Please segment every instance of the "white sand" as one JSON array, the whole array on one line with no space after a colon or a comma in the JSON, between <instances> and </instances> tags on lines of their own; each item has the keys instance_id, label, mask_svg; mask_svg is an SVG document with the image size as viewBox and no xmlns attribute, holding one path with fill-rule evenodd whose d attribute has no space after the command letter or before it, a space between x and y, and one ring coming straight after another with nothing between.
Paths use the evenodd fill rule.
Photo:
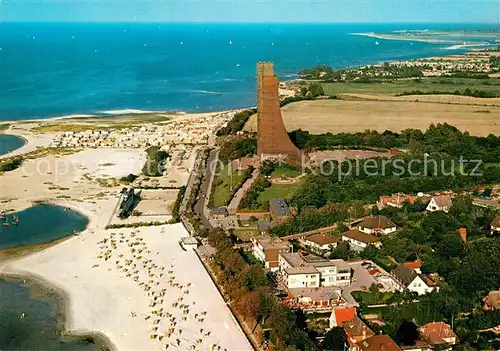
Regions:
<instances>
[{"instance_id":1,"label":"white sand","mask_svg":"<svg viewBox=\"0 0 500 351\"><path fill-rule=\"evenodd\" d=\"M52 156L41 159L26 161L21 168L0 176L0 200L9 202L0 204L1 208L20 209L27 207L34 201L44 200L75 208L89 217L90 223L86 231L45 250L17 260L0 264L0 271L35 275L61 289L69 296L69 314L66 327L71 331L94 331L103 333L113 342L118 350L164 350L167 344L169 350L207 350L215 343L228 350L251 350L252 348L232 317L222 298L195 253L183 251L178 244L179 238L189 235L181 224L133 229L104 230L117 202L117 188L102 188L93 177L101 176L104 169L115 176L128 174L131 161L137 168L141 162L132 162L142 156L140 150L126 150L101 149L97 150L86 150L75 154L58 157ZM103 161L109 161L114 165L102 166ZM133 260L128 266L125 262L126 258ZM168 328L174 328L167 338ZM149 291L144 290L145 284L149 286Z\"/></svg>"},{"instance_id":2,"label":"white sand","mask_svg":"<svg viewBox=\"0 0 500 351\"><path fill-rule=\"evenodd\" d=\"M83 331L101 331L114 343L118 350L164 350L166 344L171 349L189 350L192 344L198 350L206 350L214 343L228 350L251 350L251 347L235 322L221 297L193 251L183 251L178 244L178 240L187 233L181 223L176 225L129 230L91 230L44 251L8 264L4 269L9 272L34 274L66 291L70 299L70 314L67 325L70 330ZM133 257L129 243L141 243L139 238L143 238L144 245L135 245L137 255L143 256L142 260ZM187 305L188 314L184 314L179 306L173 307L174 302ZM110 259L97 258L107 250L111 250ZM173 282L182 285L182 289L169 285L169 279L173 277ZM165 334L169 328L175 329L169 338ZM163 337L161 341L157 338L151 340L151 333ZM144 290L144 284L148 284L152 288L149 292ZM116 248L112 249L111 238L116 241ZM156 310L164 314L160 317L152 313ZM105 238L109 239L106 244L98 244ZM150 260L146 267L142 266L144 260ZM132 259L130 266L125 263L126 259ZM170 320L175 317L175 326ZM177 349L177 339L181 341ZM153 307L155 296L157 301Z\"/></svg>"}]
</instances>

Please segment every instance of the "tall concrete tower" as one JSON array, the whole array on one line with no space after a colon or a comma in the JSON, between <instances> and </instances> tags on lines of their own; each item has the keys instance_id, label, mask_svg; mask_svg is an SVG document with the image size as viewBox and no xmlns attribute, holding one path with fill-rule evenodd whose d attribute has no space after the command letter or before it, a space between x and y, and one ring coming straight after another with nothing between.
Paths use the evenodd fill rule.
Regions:
<instances>
[{"instance_id":1,"label":"tall concrete tower","mask_svg":"<svg viewBox=\"0 0 500 351\"><path fill-rule=\"evenodd\" d=\"M272 62L257 62L257 99L258 119L257 126L258 136L257 155L262 160L267 158L276 159L292 165L300 166L303 161L303 156L290 139L285 128L280 109L279 92L278 94L279 83L278 78L275 76Z\"/></svg>"}]
</instances>

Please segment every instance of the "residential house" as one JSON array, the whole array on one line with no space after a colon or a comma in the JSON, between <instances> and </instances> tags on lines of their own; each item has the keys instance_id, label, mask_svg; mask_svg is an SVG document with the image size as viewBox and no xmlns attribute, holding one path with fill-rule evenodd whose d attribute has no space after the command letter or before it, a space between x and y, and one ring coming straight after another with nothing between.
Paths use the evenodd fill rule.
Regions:
<instances>
[{"instance_id":1,"label":"residential house","mask_svg":"<svg viewBox=\"0 0 500 351\"><path fill-rule=\"evenodd\" d=\"M399 264L392 272L392 274L395 279L401 286L403 290L407 290L418 293L418 295L422 295L439 289L435 283L428 277L422 274L418 274L414 269L409 268L404 264Z\"/></svg>"},{"instance_id":2,"label":"residential house","mask_svg":"<svg viewBox=\"0 0 500 351\"><path fill-rule=\"evenodd\" d=\"M210 216L213 218L223 218L228 216L228 212L227 209L223 207L218 207L220 208L215 208L210 210Z\"/></svg>"},{"instance_id":3,"label":"residential house","mask_svg":"<svg viewBox=\"0 0 500 351\"><path fill-rule=\"evenodd\" d=\"M375 335L363 341L358 344L360 351L400 351L402 350L395 342L390 336L383 334L381 335Z\"/></svg>"},{"instance_id":4,"label":"residential house","mask_svg":"<svg viewBox=\"0 0 500 351\"><path fill-rule=\"evenodd\" d=\"M322 254L329 252L336 248L340 239L327 233L320 233L299 239L302 245L313 251L317 253Z\"/></svg>"},{"instance_id":5,"label":"residential house","mask_svg":"<svg viewBox=\"0 0 500 351\"><path fill-rule=\"evenodd\" d=\"M412 262L406 262L402 264L406 265L404 266L410 269L413 269L416 273L421 274L421 267L422 265L420 261L416 261Z\"/></svg>"},{"instance_id":6,"label":"residential house","mask_svg":"<svg viewBox=\"0 0 500 351\"><path fill-rule=\"evenodd\" d=\"M261 237L252 238L252 251L254 256L259 260L264 263L264 266L272 271L278 270L278 258L279 254L291 251L292 247L290 243L281 239L277 237L263 236L259 236Z\"/></svg>"},{"instance_id":7,"label":"residential house","mask_svg":"<svg viewBox=\"0 0 500 351\"><path fill-rule=\"evenodd\" d=\"M284 252L279 254L278 260L279 268L279 277L287 289L311 287L330 286L349 286L351 281L351 268L342 260L325 260L320 257L312 255L305 256L299 253Z\"/></svg>"},{"instance_id":8,"label":"residential house","mask_svg":"<svg viewBox=\"0 0 500 351\"><path fill-rule=\"evenodd\" d=\"M342 233L342 241L347 241L351 249L358 252L362 251L369 245L373 245L376 247L380 248L381 244L377 236L365 233L355 229L354 230L350 230L346 232Z\"/></svg>"},{"instance_id":9,"label":"residential house","mask_svg":"<svg viewBox=\"0 0 500 351\"><path fill-rule=\"evenodd\" d=\"M467 229L463 227L462 227L458 229L458 232L462 240L466 245L467 243Z\"/></svg>"},{"instance_id":10,"label":"residential house","mask_svg":"<svg viewBox=\"0 0 500 351\"><path fill-rule=\"evenodd\" d=\"M483 300L485 308L491 310L500 310L500 289L498 290L489 292L488 294Z\"/></svg>"},{"instance_id":11,"label":"residential house","mask_svg":"<svg viewBox=\"0 0 500 351\"><path fill-rule=\"evenodd\" d=\"M402 208L405 202L406 202L412 205L415 203L415 198L414 196L397 193L398 194L393 194L390 196L380 196L379 199L379 204L381 208L388 206L399 208Z\"/></svg>"},{"instance_id":12,"label":"residential house","mask_svg":"<svg viewBox=\"0 0 500 351\"><path fill-rule=\"evenodd\" d=\"M257 226L262 235L264 235L273 227L277 225L278 224L273 222L262 220L261 220L257 222Z\"/></svg>"},{"instance_id":13,"label":"residential house","mask_svg":"<svg viewBox=\"0 0 500 351\"><path fill-rule=\"evenodd\" d=\"M396 225L388 218L384 216L380 215L375 215L377 216L372 216L362 221L358 226L360 231L369 234L389 234L395 232L397 229Z\"/></svg>"},{"instance_id":14,"label":"residential house","mask_svg":"<svg viewBox=\"0 0 500 351\"><path fill-rule=\"evenodd\" d=\"M403 351L431 351L432 349L429 344L422 340L415 340L415 343L412 345L402 345L400 346Z\"/></svg>"},{"instance_id":15,"label":"residential house","mask_svg":"<svg viewBox=\"0 0 500 351\"><path fill-rule=\"evenodd\" d=\"M491 223L491 234L500 234L500 216L496 216Z\"/></svg>"},{"instance_id":16,"label":"residential house","mask_svg":"<svg viewBox=\"0 0 500 351\"><path fill-rule=\"evenodd\" d=\"M291 212L288 205L285 201L284 199L278 198L272 198L269 203L269 209L272 217L274 221L281 222L282 222L291 217Z\"/></svg>"},{"instance_id":17,"label":"residential house","mask_svg":"<svg viewBox=\"0 0 500 351\"><path fill-rule=\"evenodd\" d=\"M306 312L327 312L331 310L333 305L336 307L345 305L346 303L342 296L342 290L337 287L317 287L313 288L292 288L288 290L289 299L284 302L289 308L296 309L300 309Z\"/></svg>"},{"instance_id":18,"label":"residential house","mask_svg":"<svg viewBox=\"0 0 500 351\"><path fill-rule=\"evenodd\" d=\"M359 344L365 340L375 335L375 334L359 317L355 316L355 317L343 323L343 328L346 334L348 343L351 350L356 351L360 351Z\"/></svg>"},{"instance_id":19,"label":"residential house","mask_svg":"<svg viewBox=\"0 0 500 351\"><path fill-rule=\"evenodd\" d=\"M344 322L350 320L356 316L356 308L352 307L341 307L337 308L333 308L330 318L329 326L330 328L339 327L343 327Z\"/></svg>"},{"instance_id":20,"label":"residential house","mask_svg":"<svg viewBox=\"0 0 500 351\"><path fill-rule=\"evenodd\" d=\"M420 333L423 339L429 344L434 346L437 345L444 345L442 346L451 345L455 345L458 341L457 335L453 331L451 327L447 324L443 322L433 322L426 324L420 328Z\"/></svg>"},{"instance_id":21,"label":"residential house","mask_svg":"<svg viewBox=\"0 0 500 351\"><path fill-rule=\"evenodd\" d=\"M452 203L451 197L448 195L442 195L438 196L433 196L430 201L426 208L426 210L431 212L440 211L449 212L453 204Z\"/></svg>"}]
</instances>

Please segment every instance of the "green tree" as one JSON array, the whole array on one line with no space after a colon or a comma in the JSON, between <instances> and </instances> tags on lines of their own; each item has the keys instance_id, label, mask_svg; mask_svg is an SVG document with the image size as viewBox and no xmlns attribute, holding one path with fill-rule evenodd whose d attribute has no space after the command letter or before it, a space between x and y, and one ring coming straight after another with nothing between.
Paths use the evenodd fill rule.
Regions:
<instances>
[{"instance_id":1,"label":"green tree","mask_svg":"<svg viewBox=\"0 0 500 351\"><path fill-rule=\"evenodd\" d=\"M345 346L347 345L347 337L345 332L343 328L338 327L334 327L328 331L325 335L320 347L324 350L333 351L341 351L345 350Z\"/></svg>"}]
</instances>

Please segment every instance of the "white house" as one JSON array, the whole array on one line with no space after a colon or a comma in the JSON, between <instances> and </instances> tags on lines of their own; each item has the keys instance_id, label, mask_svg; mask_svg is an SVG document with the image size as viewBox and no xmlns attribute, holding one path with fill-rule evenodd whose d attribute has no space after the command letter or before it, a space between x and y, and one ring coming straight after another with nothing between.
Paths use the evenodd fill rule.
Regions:
<instances>
[{"instance_id":1,"label":"white house","mask_svg":"<svg viewBox=\"0 0 500 351\"><path fill-rule=\"evenodd\" d=\"M369 234L389 234L394 232L397 230L397 226L388 218L384 216L380 215L375 215L377 216L372 216L362 221L358 226L360 231Z\"/></svg>"},{"instance_id":2,"label":"white house","mask_svg":"<svg viewBox=\"0 0 500 351\"><path fill-rule=\"evenodd\" d=\"M491 234L500 234L500 216L496 216L491 223Z\"/></svg>"},{"instance_id":3,"label":"white house","mask_svg":"<svg viewBox=\"0 0 500 351\"><path fill-rule=\"evenodd\" d=\"M264 266L272 271L277 271L279 267L278 262L278 254L291 251L291 244L287 241L285 241L277 237L262 236L252 239L252 252L255 257L264 264Z\"/></svg>"},{"instance_id":4,"label":"white house","mask_svg":"<svg viewBox=\"0 0 500 351\"><path fill-rule=\"evenodd\" d=\"M450 196L448 195L439 195L441 196L436 196L432 197L428 205L427 206L426 210L431 212L440 211L449 212L452 206L452 201Z\"/></svg>"},{"instance_id":5,"label":"white house","mask_svg":"<svg viewBox=\"0 0 500 351\"><path fill-rule=\"evenodd\" d=\"M408 267L404 264L399 264L392 272L392 274L395 279L401 286L403 290L407 290L418 293L418 295L423 295L439 289L435 283L423 274L419 274L414 270Z\"/></svg>"},{"instance_id":6,"label":"white house","mask_svg":"<svg viewBox=\"0 0 500 351\"><path fill-rule=\"evenodd\" d=\"M311 255L314 259L309 259L298 253L288 253L284 252L279 254L278 262L279 264L279 277L288 289L312 287L346 286L350 285L351 279L351 268L342 260L325 260L319 257Z\"/></svg>"},{"instance_id":7,"label":"white house","mask_svg":"<svg viewBox=\"0 0 500 351\"><path fill-rule=\"evenodd\" d=\"M327 233L319 233L310 236L299 239L301 244L313 251L319 253L325 253L332 250L336 248L340 239Z\"/></svg>"},{"instance_id":8,"label":"white house","mask_svg":"<svg viewBox=\"0 0 500 351\"><path fill-rule=\"evenodd\" d=\"M342 233L342 241L347 241L351 249L358 252L362 251L369 245L373 245L376 247L380 248L381 244L378 238L374 235L368 234L354 229L347 232Z\"/></svg>"}]
</instances>

